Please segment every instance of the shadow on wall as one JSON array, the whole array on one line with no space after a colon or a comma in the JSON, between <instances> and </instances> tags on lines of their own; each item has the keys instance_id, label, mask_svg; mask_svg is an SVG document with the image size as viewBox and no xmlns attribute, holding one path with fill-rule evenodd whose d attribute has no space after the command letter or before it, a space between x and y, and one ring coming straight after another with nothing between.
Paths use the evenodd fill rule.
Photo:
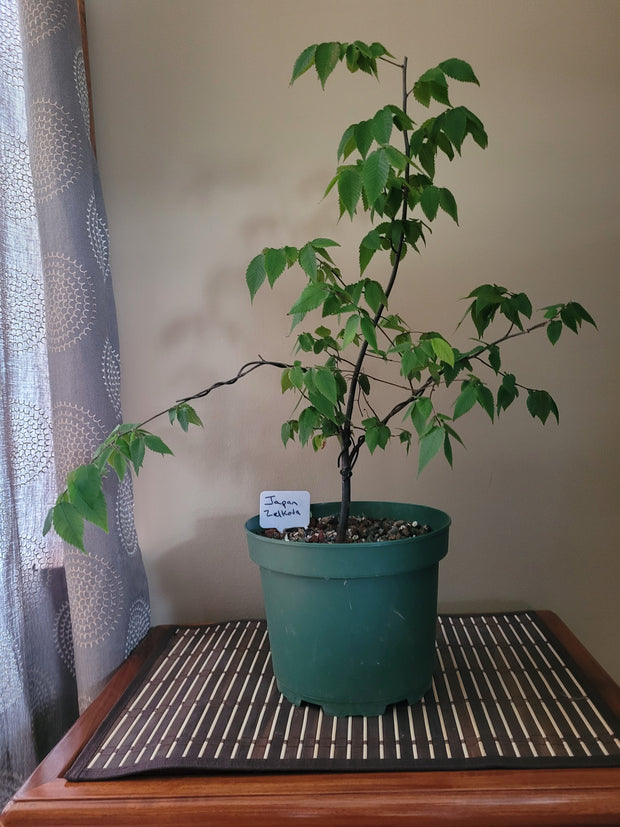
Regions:
<instances>
[{"instance_id":1,"label":"shadow on wall","mask_svg":"<svg viewBox=\"0 0 620 827\"><path fill-rule=\"evenodd\" d=\"M169 618L180 624L205 623L244 618L264 618L264 612L259 570L249 558L244 530L245 516L240 515L212 516L197 521L195 534L191 539L167 549L160 555L151 559L148 573L152 604L156 615L152 623L171 622Z\"/></svg>"}]
</instances>

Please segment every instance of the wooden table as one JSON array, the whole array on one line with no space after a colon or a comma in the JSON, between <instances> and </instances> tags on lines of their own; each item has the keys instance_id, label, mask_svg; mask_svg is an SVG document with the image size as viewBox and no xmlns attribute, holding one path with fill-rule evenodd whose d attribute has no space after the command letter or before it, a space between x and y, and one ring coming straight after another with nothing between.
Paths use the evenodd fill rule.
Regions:
<instances>
[{"instance_id":1,"label":"wooden table","mask_svg":"<svg viewBox=\"0 0 620 827\"><path fill-rule=\"evenodd\" d=\"M380 827L398 825L470 825L474 827L566 825L620 825L620 768L440 771L348 774L266 775L184 775L73 783L63 779L64 772L164 635L166 627L155 627L116 673L104 690L14 796L1 815L2 826L28 825L68 827L109 824L115 827L165 825L251 825L255 827L300 824L350 825ZM558 618L550 612L537 613L560 640L616 713L620 713L620 689Z\"/></svg>"}]
</instances>

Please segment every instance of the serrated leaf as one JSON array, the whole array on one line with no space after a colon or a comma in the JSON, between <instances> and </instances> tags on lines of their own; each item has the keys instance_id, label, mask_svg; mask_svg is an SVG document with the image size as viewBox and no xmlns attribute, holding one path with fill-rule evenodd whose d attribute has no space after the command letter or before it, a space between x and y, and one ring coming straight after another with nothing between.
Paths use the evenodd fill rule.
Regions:
<instances>
[{"instance_id":1,"label":"serrated leaf","mask_svg":"<svg viewBox=\"0 0 620 827\"><path fill-rule=\"evenodd\" d=\"M366 160L363 167L362 176L363 185L370 205L372 205L382 193L388 179L389 167L389 163L383 149L378 149L371 153Z\"/></svg>"},{"instance_id":2,"label":"serrated leaf","mask_svg":"<svg viewBox=\"0 0 620 827\"><path fill-rule=\"evenodd\" d=\"M123 481L127 467L127 460L119 450L113 449L110 453L108 459L108 464L112 467L120 481Z\"/></svg>"},{"instance_id":3,"label":"serrated leaf","mask_svg":"<svg viewBox=\"0 0 620 827\"><path fill-rule=\"evenodd\" d=\"M444 115L442 122L444 131L448 138L458 151L460 151L463 141L467 133L467 115L464 107L457 107L447 110Z\"/></svg>"},{"instance_id":4,"label":"serrated leaf","mask_svg":"<svg viewBox=\"0 0 620 827\"><path fill-rule=\"evenodd\" d=\"M325 367L319 367L315 369L314 378L316 389L334 405L337 403L338 395L338 391L336 381L334 376L330 369Z\"/></svg>"},{"instance_id":5,"label":"serrated leaf","mask_svg":"<svg viewBox=\"0 0 620 827\"><path fill-rule=\"evenodd\" d=\"M343 167L339 173L338 178L338 191L341 203L352 219L355 214L357 205L362 193L362 176L358 168L354 167Z\"/></svg>"},{"instance_id":6,"label":"serrated leaf","mask_svg":"<svg viewBox=\"0 0 620 827\"><path fill-rule=\"evenodd\" d=\"M362 158L365 158L372 144L374 136L373 134L372 123L370 120L366 120L359 123L354 126L354 138L356 146Z\"/></svg>"},{"instance_id":7,"label":"serrated leaf","mask_svg":"<svg viewBox=\"0 0 620 827\"><path fill-rule=\"evenodd\" d=\"M373 135L376 141L380 145L384 145L389 144L393 123L393 116L389 107L384 107L374 115L371 122Z\"/></svg>"},{"instance_id":8,"label":"serrated leaf","mask_svg":"<svg viewBox=\"0 0 620 827\"><path fill-rule=\"evenodd\" d=\"M360 326L362 334L372 349L376 350L378 349L377 344L376 331L371 319L367 316L360 316Z\"/></svg>"},{"instance_id":9,"label":"serrated leaf","mask_svg":"<svg viewBox=\"0 0 620 827\"><path fill-rule=\"evenodd\" d=\"M543 390L529 390L526 406L532 417L539 418L544 425L548 418L549 414L553 414L559 424L559 413L556 404L548 392Z\"/></svg>"},{"instance_id":10,"label":"serrated leaf","mask_svg":"<svg viewBox=\"0 0 620 827\"><path fill-rule=\"evenodd\" d=\"M549 341L554 345L556 344L559 339L562 332L563 325L560 320L554 320L549 323L546 330Z\"/></svg>"},{"instance_id":11,"label":"serrated leaf","mask_svg":"<svg viewBox=\"0 0 620 827\"><path fill-rule=\"evenodd\" d=\"M64 541L77 548L84 553L85 551L83 539L84 533L84 519L76 507L69 502L65 501L60 501L54 506L52 519L54 528L57 533Z\"/></svg>"},{"instance_id":12,"label":"serrated leaf","mask_svg":"<svg viewBox=\"0 0 620 827\"><path fill-rule=\"evenodd\" d=\"M311 282L305 287L297 300L290 309L289 314L304 314L319 307L328 297L329 293L323 284Z\"/></svg>"},{"instance_id":13,"label":"serrated leaf","mask_svg":"<svg viewBox=\"0 0 620 827\"><path fill-rule=\"evenodd\" d=\"M142 467L145 455L145 445L144 440L140 435L130 442L130 460L132 463L135 473L138 474L141 467ZM187 431L188 425L184 412L182 412L179 417L179 423L184 430Z\"/></svg>"},{"instance_id":14,"label":"serrated leaf","mask_svg":"<svg viewBox=\"0 0 620 827\"><path fill-rule=\"evenodd\" d=\"M337 64L340 58L340 45L336 42L326 42L317 45L314 57L314 62L316 70L323 89L327 79Z\"/></svg>"},{"instance_id":15,"label":"serrated leaf","mask_svg":"<svg viewBox=\"0 0 620 827\"><path fill-rule=\"evenodd\" d=\"M430 106L431 95L430 84L420 80L415 82L413 89L413 94L417 101L422 105L426 107Z\"/></svg>"},{"instance_id":16,"label":"serrated leaf","mask_svg":"<svg viewBox=\"0 0 620 827\"><path fill-rule=\"evenodd\" d=\"M269 284L273 287L275 282L285 269L287 265L287 255L284 249L270 248L264 251L264 267Z\"/></svg>"},{"instance_id":17,"label":"serrated leaf","mask_svg":"<svg viewBox=\"0 0 620 827\"><path fill-rule=\"evenodd\" d=\"M431 400L427 397L422 397L414 403L410 410L410 415L413 424L419 436L422 436L426 430L428 420L433 412L433 406Z\"/></svg>"},{"instance_id":18,"label":"serrated leaf","mask_svg":"<svg viewBox=\"0 0 620 827\"><path fill-rule=\"evenodd\" d=\"M440 191L438 187L432 185L424 188L420 200L421 207L429 221L433 221L436 217L440 201Z\"/></svg>"},{"instance_id":19,"label":"serrated leaf","mask_svg":"<svg viewBox=\"0 0 620 827\"><path fill-rule=\"evenodd\" d=\"M454 418L455 420L467 413L477 402L477 396L475 387L471 383L467 382L468 383L463 383L461 392L455 403L454 410Z\"/></svg>"},{"instance_id":20,"label":"serrated leaf","mask_svg":"<svg viewBox=\"0 0 620 827\"><path fill-rule=\"evenodd\" d=\"M582 320L588 323L597 328L596 323L593 318L583 306L577 302L571 302L577 313Z\"/></svg>"},{"instance_id":21,"label":"serrated leaf","mask_svg":"<svg viewBox=\"0 0 620 827\"><path fill-rule=\"evenodd\" d=\"M315 408L311 407L307 407L301 413L298 421L299 423L299 439L302 445L307 444L319 420L319 415Z\"/></svg>"},{"instance_id":22,"label":"serrated leaf","mask_svg":"<svg viewBox=\"0 0 620 827\"><path fill-rule=\"evenodd\" d=\"M476 385L475 384L475 389L477 400L481 406L487 413L492 422L494 420L495 406L493 395L490 389L481 383Z\"/></svg>"},{"instance_id":23,"label":"serrated leaf","mask_svg":"<svg viewBox=\"0 0 620 827\"><path fill-rule=\"evenodd\" d=\"M392 145L389 145L384 148L389 164L396 169L400 171L404 171L409 163L409 160L405 154Z\"/></svg>"},{"instance_id":24,"label":"serrated leaf","mask_svg":"<svg viewBox=\"0 0 620 827\"><path fill-rule=\"evenodd\" d=\"M70 502L75 506L83 517L107 531L107 510L102 487L102 476L99 470L91 464L86 464L75 469L67 476L67 490Z\"/></svg>"},{"instance_id":25,"label":"serrated leaf","mask_svg":"<svg viewBox=\"0 0 620 827\"><path fill-rule=\"evenodd\" d=\"M439 66L444 73L450 77L461 82L470 82L479 85L479 82L470 64L463 60L458 58L450 58L440 63Z\"/></svg>"},{"instance_id":26,"label":"serrated leaf","mask_svg":"<svg viewBox=\"0 0 620 827\"><path fill-rule=\"evenodd\" d=\"M496 374L499 372L501 365L501 353L499 347L495 345L490 345L488 349L488 353L489 363L492 368Z\"/></svg>"},{"instance_id":27,"label":"serrated leaf","mask_svg":"<svg viewBox=\"0 0 620 827\"><path fill-rule=\"evenodd\" d=\"M314 44L304 49L295 61L292 76L290 83L292 85L296 79L306 72L314 63L317 46L318 45Z\"/></svg>"},{"instance_id":28,"label":"serrated leaf","mask_svg":"<svg viewBox=\"0 0 620 827\"><path fill-rule=\"evenodd\" d=\"M153 434L146 433L144 437L144 441L147 448L154 452L164 455L168 454L173 455L172 451L161 438Z\"/></svg>"},{"instance_id":29,"label":"serrated leaf","mask_svg":"<svg viewBox=\"0 0 620 827\"><path fill-rule=\"evenodd\" d=\"M289 371L289 376L291 383L291 385L297 389L301 389L303 387L304 379L304 372L299 364L295 364Z\"/></svg>"},{"instance_id":30,"label":"serrated leaf","mask_svg":"<svg viewBox=\"0 0 620 827\"><path fill-rule=\"evenodd\" d=\"M316 251L310 242L301 248L299 252L299 263L306 274L312 281L316 281L317 275L317 266Z\"/></svg>"},{"instance_id":31,"label":"serrated leaf","mask_svg":"<svg viewBox=\"0 0 620 827\"><path fill-rule=\"evenodd\" d=\"M388 426L380 422L375 416L362 422L365 428L365 441L371 455L377 447L385 449L391 436L391 432Z\"/></svg>"},{"instance_id":32,"label":"serrated leaf","mask_svg":"<svg viewBox=\"0 0 620 827\"><path fill-rule=\"evenodd\" d=\"M420 473L437 454L441 451L444 444L444 432L442 428L438 427L434 427L420 439L418 473Z\"/></svg>"},{"instance_id":33,"label":"serrated leaf","mask_svg":"<svg viewBox=\"0 0 620 827\"><path fill-rule=\"evenodd\" d=\"M342 344L343 348L346 347L352 343L357 335L359 327L359 317L356 315L350 315L346 322L342 339Z\"/></svg>"},{"instance_id":34,"label":"serrated leaf","mask_svg":"<svg viewBox=\"0 0 620 827\"><path fill-rule=\"evenodd\" d=\"M356 147L355 131L356 125L350 125L343 134L338 147L337 154L337 159L345 159L354 151Z\"/></svg>"},{"instance_id":35,"label":"serrated leaf","mask_svg":"<svg viewBox=\"0 0 620 827\"><path fill-rule=\"evenodd\" d=\"M332 239L320 237L321 238L316 238L308 243L316 250L322 249L330 247L338 247L342 246L339 243Z\"/></svg>"},{"instance_id":36,"label":"serrated leaf","mask_svg":"<svg viewBox=\"0 0 620 827\"><path fill-rule=\"evenodd\" d=\"M364 285L364 293L365 299L372 311L376 314L381 306L387 306L387 298L382 286L379 282L367 278Z\"/></svg>"},{"instance_id":37,"label":"serrated leaf","mask_svg":"<svg viewBox=\"0 0 620 827\"><path fill-rule=\"evenodd\" d=\"M246 271L246 282L250 292L251 299L252 301L266 277L266 271L265 267L264 254L262 253L252 259Z\"/></svg>"},{"instance_id":38,"label":"serrated leaf","mask_svg":"<svg viewBox=\"0 0 620 827\"><path fill-rule=\"evenodd\" d=\"M453 367L455 358L453 349L446 340L441 337L434 337L430 340L434 352L438 359L447 364Z\"/></svg>"},{"instance_id":39,"label":"serrated leaf","mask_svg":"<svg viewBox=\"0 0 620 827\"><path fill-rule=\"evenodd\" d=\"M440 206L455 222L458 226L458 209L456 201L452 193L446 188L444 187L440 189L440 198L439 202Z\"/></svg>"}]
</instances>

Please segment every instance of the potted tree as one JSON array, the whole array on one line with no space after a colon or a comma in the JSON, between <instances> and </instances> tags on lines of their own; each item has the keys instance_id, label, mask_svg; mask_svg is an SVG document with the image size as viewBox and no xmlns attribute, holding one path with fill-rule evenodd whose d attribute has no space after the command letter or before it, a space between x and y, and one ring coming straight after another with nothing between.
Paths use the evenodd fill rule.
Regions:
<instances>
[{"instance_id":1,"label":"potted tree","mask_svg":"<svg viewBox=\"0 0 620 827\"><path fill-rule=\"evenodd\" d=\"M251 300L266 283L271 287L293 266L304 273L304 284L290 311L296 351L291 362L259 358L243 366L236 375L188 397L143 422L118 425L97 450L91 462L73 470L43 526L84 551L84 519L106 530L107 516L102 480L110 468L122 479L129 469L139 472L147 450L171 454L169 447L145 426L162 415L185 429L202 423L192 403L220 387L233 384L260 367L277 367L282 389L297 401L281 432L283 444L295 439L319 452L327 440L337 440L341 501L314 506L310 528L290 534L261 530L259 515L245 523L251 557L260 566L275 674L282 692L293 702L313 701L332 714L380 714L390 702L418 700L431 686L436 621L438 563L447 552L450 517L438 509L404 503L352 502L351 478L361 451L375 452L397 439L408 453L416 441L419 472L441 452L451 465L459 418L480 405L492 421L520 397L543 424L559 412L549 392L522 384L503 364L504 344L537 331L555 345L565 327L575 333L594 320L578 302L567 301L542 308L536 319L529 296L492 283L473 288L462 322L473 323L473 336L454 346L440 331L415 331L393 304L393 289L425 242L440 211L458 223L458 206L450 190L436 181L437 155L453 161L469 141L486 148L487 136L481 120L466 107L452 104L449 92L451 81L479 84L471 65L458 58L447 59L410 82L407 59L397 60L381 43L318 43L305 49L295 61L291 84L313 67L323 88L336 66L378 78L379 64L396 72L400 98L344 130L338 149L338 167L325 192L337 195L340 217L367 217L358 248L359 265L353 275L337 266L337 240L316 237L299 247L266 248L251 261L245 274ZM421 109L422 119L411 111L412 101Z\"/></svg>"}]
</instances>

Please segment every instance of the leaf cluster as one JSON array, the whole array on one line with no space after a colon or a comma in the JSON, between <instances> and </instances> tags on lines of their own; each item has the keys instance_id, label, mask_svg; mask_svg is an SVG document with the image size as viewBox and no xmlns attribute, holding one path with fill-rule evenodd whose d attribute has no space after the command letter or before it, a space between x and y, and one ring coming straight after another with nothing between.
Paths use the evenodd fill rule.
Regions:
<instances>
[{"instance_id":1,"label":"leaf cluster","mask_svg":"<svg viewBox=\"0 0 620 827\"><path fill-rule=\"evenodd\" d=\"M137 475L142 467L147 451L162 455L172 454L171 449L160 437L145 429L142 424L124 423L115 427L96 451L91 461L72 470L67 477L67 487L57 498L56 502L48 511L43 530L44 536L53 527L59 536L69 544L84 552L84 523L88 521L108 533L108 517L103 481L111 469L121 482L130 467ZM188 430L190 424L203 425L194 408L186 402L181 402L156 417L167 413L171 423L178 422L184 431Z\"/></svg>"}]
</instances>

